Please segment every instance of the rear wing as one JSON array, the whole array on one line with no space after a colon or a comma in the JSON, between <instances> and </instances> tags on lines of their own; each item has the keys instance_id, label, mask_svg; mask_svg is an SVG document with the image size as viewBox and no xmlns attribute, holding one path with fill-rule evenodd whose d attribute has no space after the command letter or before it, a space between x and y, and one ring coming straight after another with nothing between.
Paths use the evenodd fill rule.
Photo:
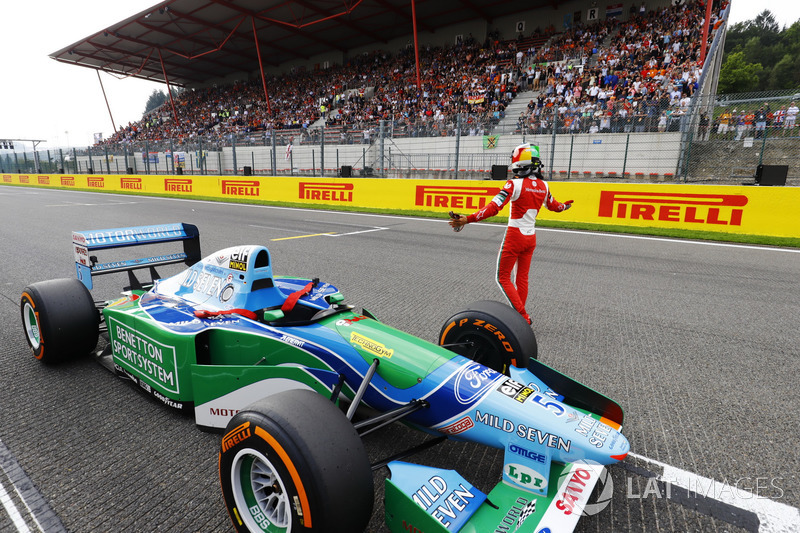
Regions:
<instances>
[{"instance_id":1,"label":"rear wing","mask_svg":"<svg viewBox=\"0 0 800 533\"><path fill-rule=\"evenodd\" d=\"M152 280L159 277L154 268L159 265L185 263L188 267L200 260L199 232L196 226L182 223L94 230L73 231L72 235L73 249L75 257L77 278L89 289L93 287L92 276L120 272L128 272L131 285L128 289L141 289L142 285L133 274L134 269L150 268ZM179 241L183 241L183 252L101 263L90 252L98 250L145 245Z\"/></svg>"}]
</instances>

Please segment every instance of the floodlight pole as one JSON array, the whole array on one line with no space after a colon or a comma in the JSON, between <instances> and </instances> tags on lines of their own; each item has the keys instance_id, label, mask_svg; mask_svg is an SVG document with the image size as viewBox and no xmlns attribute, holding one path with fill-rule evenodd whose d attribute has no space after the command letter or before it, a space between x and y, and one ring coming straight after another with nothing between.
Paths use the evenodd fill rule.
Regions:
<instances>
[{"instance_id":1,"label":"floodlight pole","mask_svg":"<svg viewBox=\"0 0 800 533\"><path fill-rule=\"evenodd\" d=\"M110 118L112 123L112 127L115 133L117 132L115 125L115 123L106 94L102 80L100 76L100 70L96 69L97 76L99 81L104 98Z\"/></svg>"},{"instance_id":2,"label":"floodlight pole","mask_svg":"<svg viewBox=\"0 0 800 533\"><path fill-rule=\"evenodd\" d=\"M415 0L411 0L412 12L414 43L415 55L416 75L417 87L419 91L421 88L420 67L419 64L419 50L417 32L417 24L415 4Z\"/></svg>"},{"instance_id":3,"label":"floodlight pole","mask_svg":"<svg viewBox=\"0 0 800 533\"><path fill-rule=\"evenodd\" d=\"M267 105L267 110L269 115L271 115L271 108L270 103L264 72L263 65L261 57L260 50L255 23L255 17L251 17L253 32L256 48L258 61L261 75L262 84L264 92Z\"/></svg>"},{"instance_id":4,"label":"floodlight pole","mask_svg":"<svg viewBox=\"0 0 800 533\"><path fill-rule=\"evenodd\" d=\"M175 124L174 128L178 128L178 118L175 107L172 93L171 89L160 48L159 47L158 52L159 58L165 80L167 86L167 90L173 113Z\"/></svg>"}]
</instances>

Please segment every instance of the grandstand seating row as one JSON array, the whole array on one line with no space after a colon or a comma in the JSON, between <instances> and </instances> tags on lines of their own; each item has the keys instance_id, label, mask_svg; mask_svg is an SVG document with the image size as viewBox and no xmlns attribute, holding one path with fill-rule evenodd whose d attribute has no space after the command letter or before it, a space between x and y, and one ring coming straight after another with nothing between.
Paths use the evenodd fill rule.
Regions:
<instances>
[{"instance_id":1,"label":"grandstand seating row","mask_svg":"<svg viewBox=\"0 0 800 533\"><path fill-rule=\"evenodd\" d=\"M174 113L169 103L135 123L122 126L102 143L111 144L170 139L189 140L199 137L221 141L230 136L249 138L260 144L275 135L282 143L320 142L320 135L313 127L325 124L325 143L369 143L377 133L377 122L385 119L394 136L442 136L454 134L456 116L462 116L462 134L491 132L503 119L515 121L517 133L551 131L555 119L557 132L626 131L666 131L687 109L700 77L700 35L705 10L701 1L693 0L684 5L653 9L643 14L633 14L625 23L613 18L575 26L562 34L549 30L513 40L503 40L491 33L482 44L470 37L452 47L423 47L420 54L421 87L417 89L413 49L406 49L394 54L382 50L359 56L346 64L312 72L298 70L268 79L269 103L265 99L260 79L224 86L184 90L176 99ZM537 96L520 116L505 118L505 108L520 91ZM715 22L728 3L721 1L713 16Z\"/></svg>"}]
</instances>

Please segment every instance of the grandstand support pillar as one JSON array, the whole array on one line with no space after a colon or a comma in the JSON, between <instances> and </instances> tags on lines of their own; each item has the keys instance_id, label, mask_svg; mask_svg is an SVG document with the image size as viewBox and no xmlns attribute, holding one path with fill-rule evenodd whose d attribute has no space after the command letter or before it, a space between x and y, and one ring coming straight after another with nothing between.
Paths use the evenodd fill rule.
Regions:
<instances>
[{"instance_id":1,"label":"grandstand support pillar","mask_svg":"<svg viewBox=\"0 0 800 533\"><path fill-rule=\"evenodd\" d=\"M267 110L269 115L271 115L271 109L269 96L265 79L265 76L260 52L260 48L258 40L257 33L255 25L255 17L252 17L252 23L253 33L256 47L257 55L260 71L262 84L267 105Z\"/></svg>"},{"instance_id":2,"label":"grandstand support pillar","mask_svg":"<svg viewBox=\"0 0 800 533\"><path fill-rule=\"evenodd\" d=\"M411 0L414 43L415 57L416 76L417 88L419 91L421 88L421 83L419 63L419 50L417 32L417 24L415 4L415 0Z\"/></svg>"},{"instance_id":3,"label":"grandstand support pillar","mask_svg":"<svg viewBox=\"0 0 800 533\"><path fill-rule=\"evenodd\" d=\"M145 166L146 174L150 175L150 163L149 148L149 144L146 140L145 143L144 150L144 154Z\"/></svg>"},{"instance_id":4,"label":"grandstand support pillar","mask_svg":"<svg viewBox=\"0 0 800 533\"><path fill-rule=\"evenodd\" d=\"M458 179L460 148L460 138L461 134L462 116L460 112L456 116L455 143L455 178Z\"/></svg>"},{"instance_id":5,"label":"grandstand support pillar","mask_svg":"<svg viewBox=\"0 0 800 533\"><path fill-rule=\"evenodd\" d=\"M321 163L320 170L320 177L324 177L325 170L324 159L325 134L325 129L324 124L320 126L320 159Z\"/></svg>"},{"instance_id":6,"label":"grandstand support pillar","mask_svg":"<svg viewBox=\"0 0 800 533\"><path fill-rule=\"evenodd\" d=\"M385 120L380 120L379 136L380 142L379 140L380 170L380 177L384 178L386 177L385 168L384 152L385 144Z\"/></svg>"},{"instance_id":7,"label":"grandstand support pillar","mask_svg":"<svg viewBox=\"0 0 800 533\"><path fill-rule=\"evenodd\" d=\"M273 177L277 174L277 164L276 160L277 148L277 142L274 130L271 133L271 168Z\"/></svg>"},{"instance_id":8,"label":"grandstand support pillar","mask_svg":"<svg viewBox=\"0 0 800 533\"><path fill-rule=\"evenodd\" d=\"M108 145L104 145L104 154L106 166L106 170L108 174L111 174L109 158L108 149Z\"/></svg>"},{"instance_id":9,"label":"grandstand support pillar","mask_svg":"<svg viewBox=\"0 0 800 533\"><path fill-rule=\"evenodd\" d=\"M106 94L102 80L100 76L100 70L96 69L97 76L99 81L104 98L112 125L113 130L115 133L117 132L115 124L108 100Z\"/></svg>"},{"instance_id":10,"label":"grandstand support pillar","mask_svg":"<svg viewBox=\"0 0 800 533\"><path fill-rule=\"evenodd\" d=\"M700 64L704 66L707 47L707 43L709 31L710 21L712 9L712 1L706 1L706 10L703 29L702 35L702 39L700 57Z\"/></svg>"},{"instance_id":11,"label":"grandstand support pillar","mask_svg":"<svg viewBox=\"0 0 800 533\"><path fill-rule=\"evenodd\" d=\"M236 152L236 139L235 135L232 135L231 138L232 155L233 167L233 175L238 175L238 166Z\"/></svg>"},{"instance_id":12,"label":"grandstand support pillar","mask_svg":"<svg viewBox=\"0 0 800 533\"><path fill-rule=\"evenodd\" d=\"M629 151L630 136L629 132L626 137L625 151L624 154L623 165L621 175L624 179L627 166L627 159Z\"/></svg>"},{"instance_id":13,"label":"grandstand support pillar","mask_svg":"<svg viewBox=\"0 0 800 533\"><path fill-rule=\"evenodd\" d=\"M175 173L175 155L173 141L174 140L170 139L169 144L169 148L171 156L170 159L170 169L168 169L168 172L174 175Z\"/></svg>"},{"instance_id":14,"label":"grandstand support pillar","mask_svg":"<svg viewBox=\"0 0 800 533\"><path fill-rule=\"evenodd\" d=\"M573 159L574 141L574 137L575 137L574 133L571 133L570 136L571 137L570 142L570 150L568 167L567 172L567 180L571 175L572 163ZM626 147L626 158L627 156L627 145ZM623 166L623 177L624 175L624 164ZM628 137L629 139L629 134Z\"/></svg>"},{"instance_id":15,"label":"grandstand support pillar","mask_svg":"<svg viewBox=\"0 0 800 533\"><path fill-rule=\"evenodd\" d=\"M198 139L198 149L196 155L198 166L200 170L200 175L205 175L204 159L203 152L203 146L202 139Z\"/></svg>"},{"instance_id":16,"label":"grandstand support pillar","mask_svg":"<svg viewBox=\"0 0 800 533\"><path fill-rule=\"evenodd\" d=\"M167 87L167 93L169 97L175 123L175 128L179 127L178 126L178 119L174 103L174 101L168 77L163 60L160 48L159 47L158 52L160 62Z\"/></svg>"}]
</instances>

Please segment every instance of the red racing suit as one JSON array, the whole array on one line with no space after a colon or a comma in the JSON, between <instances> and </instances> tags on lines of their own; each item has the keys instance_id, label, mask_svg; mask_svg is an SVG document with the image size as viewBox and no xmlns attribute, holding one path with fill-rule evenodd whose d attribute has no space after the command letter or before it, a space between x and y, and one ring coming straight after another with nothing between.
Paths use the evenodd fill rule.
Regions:
<instances>
[{"instance_id":1,"label":"red racing suit","mask_svg":"<svg viewBox=\"0 0 800 533\"><path fill-rule=\"evenodd\" d=\"M549 210L558 212L566 210L567 206L555 200L550 193L548 183L533 174L527 177L509 179L501 191L484 208L467 216L467 222L471 223L495 216L507 203L511 202L508 226L498 255L497 268L497 281L502 291L512 306L530 323L531 319L525 308L529 288L528 277L533 253L536 246L535 224L537 216L543 205Z\"/></svg>"}]
</instances>

